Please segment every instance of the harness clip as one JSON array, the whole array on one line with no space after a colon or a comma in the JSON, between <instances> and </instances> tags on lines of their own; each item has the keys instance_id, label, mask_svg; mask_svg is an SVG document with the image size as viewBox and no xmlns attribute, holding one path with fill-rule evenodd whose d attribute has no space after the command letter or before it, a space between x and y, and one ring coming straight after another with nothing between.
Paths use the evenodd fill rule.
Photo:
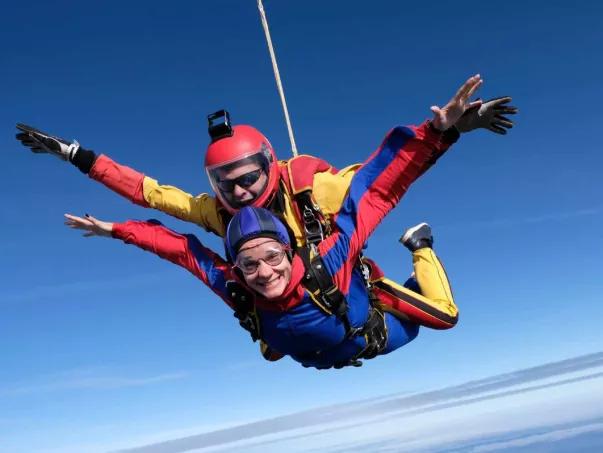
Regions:
<instances>
[{"instance_id":1,"label":"harness clip","mask_svg":"<svg viewBox=\"0 0 603 453\"><path fill-rule=\"evenodd\" d=\"M305 233L306 233L307 242L314 244L318 243L324 239L324 234L322 226L320 222L316 217L312 209L306 205L305 205L302 213Z\"/></svg>"}]
</instances>

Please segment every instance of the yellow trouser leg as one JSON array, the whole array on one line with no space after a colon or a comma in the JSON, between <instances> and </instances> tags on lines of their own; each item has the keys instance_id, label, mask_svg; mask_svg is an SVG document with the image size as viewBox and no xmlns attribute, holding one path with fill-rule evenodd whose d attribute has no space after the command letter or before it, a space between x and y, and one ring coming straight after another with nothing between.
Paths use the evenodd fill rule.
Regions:
<instances>
[{"instance_id":1,"label":"yellow trouser leg","mask_svg":"<svg viewBox=\"0 0 603 453\"><path fill-rule=\"evenodd\" d=\"M453 317L458 316L458 310L455 304L450 286L445 270L437 257L431 248L423 248L413 252L413 262L415 277L421 289L422 295L415 295L421 299L428 299L424 302Z\"/></svg>"}]
</instances>

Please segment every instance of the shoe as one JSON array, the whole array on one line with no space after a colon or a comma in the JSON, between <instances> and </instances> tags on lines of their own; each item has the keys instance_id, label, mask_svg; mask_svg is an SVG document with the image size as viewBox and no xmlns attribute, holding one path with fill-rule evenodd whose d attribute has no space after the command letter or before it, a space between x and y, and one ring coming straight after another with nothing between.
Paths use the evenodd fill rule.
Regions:
<instances>
[{"instance_id":1,"label":"shoe","mask_svg":"<svg viewBox=\"0 0 603 453\"><path fill-rule=\"evenodd\" d=\"M433 238L431 228L427 223L421 223L408 229L400 239L399 242L401 243L412 252L413 252L422 248L432 248L433 244Z\"/></svg>"}]
</instances>

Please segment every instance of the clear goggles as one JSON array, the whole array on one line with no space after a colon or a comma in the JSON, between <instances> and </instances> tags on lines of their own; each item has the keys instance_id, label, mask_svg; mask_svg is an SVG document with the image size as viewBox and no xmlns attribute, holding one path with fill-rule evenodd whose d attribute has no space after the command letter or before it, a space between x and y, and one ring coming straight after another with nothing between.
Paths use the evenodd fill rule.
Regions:
<instances>
[{"instance_id":1,"label":"clear goggles","mask_svg":"<svg viewBox=\"0 0 603 453\"><path fill-rule=\"evenodd\" d=\"M281 264L285 256L290 249L288 246L276 242L268 247L264 248L261 253L256 252L255 254L248 253L244 250L238 254L234 265L239 268L246 275L254 274L258 269L261 261L270 266L277 266Z\"/></svg>"}]
</instances>

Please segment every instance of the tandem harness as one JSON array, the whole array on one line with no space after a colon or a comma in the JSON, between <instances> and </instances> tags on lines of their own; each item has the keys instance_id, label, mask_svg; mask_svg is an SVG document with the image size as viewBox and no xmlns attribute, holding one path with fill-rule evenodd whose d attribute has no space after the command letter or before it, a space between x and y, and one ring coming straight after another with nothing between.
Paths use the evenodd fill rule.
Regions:
<instances>
[{"instance_id":1,"label":"tandem harness","mask_svg":"<svg viewBox=\"0 0 603 453\"><path fill-rule=\"evenodd\" d=\"M384 315L372 290L370 280L370 271L360 255L358 262L370 299L370 312L366 323L360 327L352 328L348 315L348 305L345 297L337 287L326 270L322 259L317 250L318 244L331 233L330 225L313 198L311 188L293 195L303 224L307 245L296 250L304 262L306 272L303 285L312 295L312 300L326 312L334 315L343 322L346 332L346 338L357 336L365 336L367 344L366 348L347 362L335 365L335 369L347 366L362 366L361 358L370 359L382 352L386 345L387 339Z\"/></svg>"},{"instance_id":2,"label":"tandem harness","mask_svg":"<svg viewBox=\"0 0 603 453\"><path fill-rule=\"evenodd\" d=\"M367 346L355 356L343 363L336 363L334 367L354 366L358 367L362 365L361 359L372 359L384 350L387 342L387 336L384 314L371 288L368 269L360 256L359 266L365 281L370 300L370 310L366 323L359 327L352 327L348 315L348 302L326 270L321 257L317 251L317 245L332 232L329 221L322 213L312 194L312 181L315 172L333 170L325 161L309 156L301 156L287 161L287 177L282 178L283 189L291 194L297 209L298 218L303 224L306 245L295 249L304 263L306 273L302 284L312 296L311 299L327 314L336 316L343 324L346 330L346 339L358 336L365 336ZM242 327L250 332L253 341L261 340L260 322L254 304L254 295L249 289L234 281L228 281L227 286L228 295L235 310L234 314ZM278 191L270 204L269 210L279 213L284 212L284 201L282 192Z\"/></svg>"},{"instance_id":3,"label":"tandem harness","mask_svg":"<svg viewBox=\"0 0 603 453\"><path fill-rule=\"evenodd\" d=\"M321 310L330 315L336 316L343 324L346 331L346 339L358 336L364 336L366 341L365 348L347 361L334 364L337 369L347 366L358 367L362 365L361 359L372 359L383 351L387 342L387 336L384 313L379 307L371 291L369 289L370 305L368 318L364 325L359 327L352 327L348 315L348 305L345 297L336 286L324 266L322 259L318 253L313 254L312 250L316 251L315 246L309 245L298 250L306 271L302 284L311 295L311 298ZM238 319L241 326L249 332L254 342L262 339L260 323L254 304L254 294L244 286L232 279L226 283L227 292L234 309L234 316ZM308 355L308 360L312 360L320 351Z\"/></svg>"},{"instance_id":4,"label":"tandem harness","mask_svg":"<svg viewBox=\"0 0 603 453\"><path fill-rule=\"evenodd\" d=\"M353 327L350 322L348 314L348 304L345 297L334 283L331 277L326 270L322 258L318 253L315 245L309 245L297 250L303 262L306 272L303 281L303 285L311 295L311 299L324 311L337 317L344 325L346 332L346 339L358 336L364 336L366 341L366 347L352 358L344 362L334 364L335 369L347 366L353 366L358 367L362 365L361 359L372 359L384 350L387 342L387 336L384 313L379 307L377 301L369 287L370 308L367 320L363 326Z\"/></svg>"}]
</instances>

